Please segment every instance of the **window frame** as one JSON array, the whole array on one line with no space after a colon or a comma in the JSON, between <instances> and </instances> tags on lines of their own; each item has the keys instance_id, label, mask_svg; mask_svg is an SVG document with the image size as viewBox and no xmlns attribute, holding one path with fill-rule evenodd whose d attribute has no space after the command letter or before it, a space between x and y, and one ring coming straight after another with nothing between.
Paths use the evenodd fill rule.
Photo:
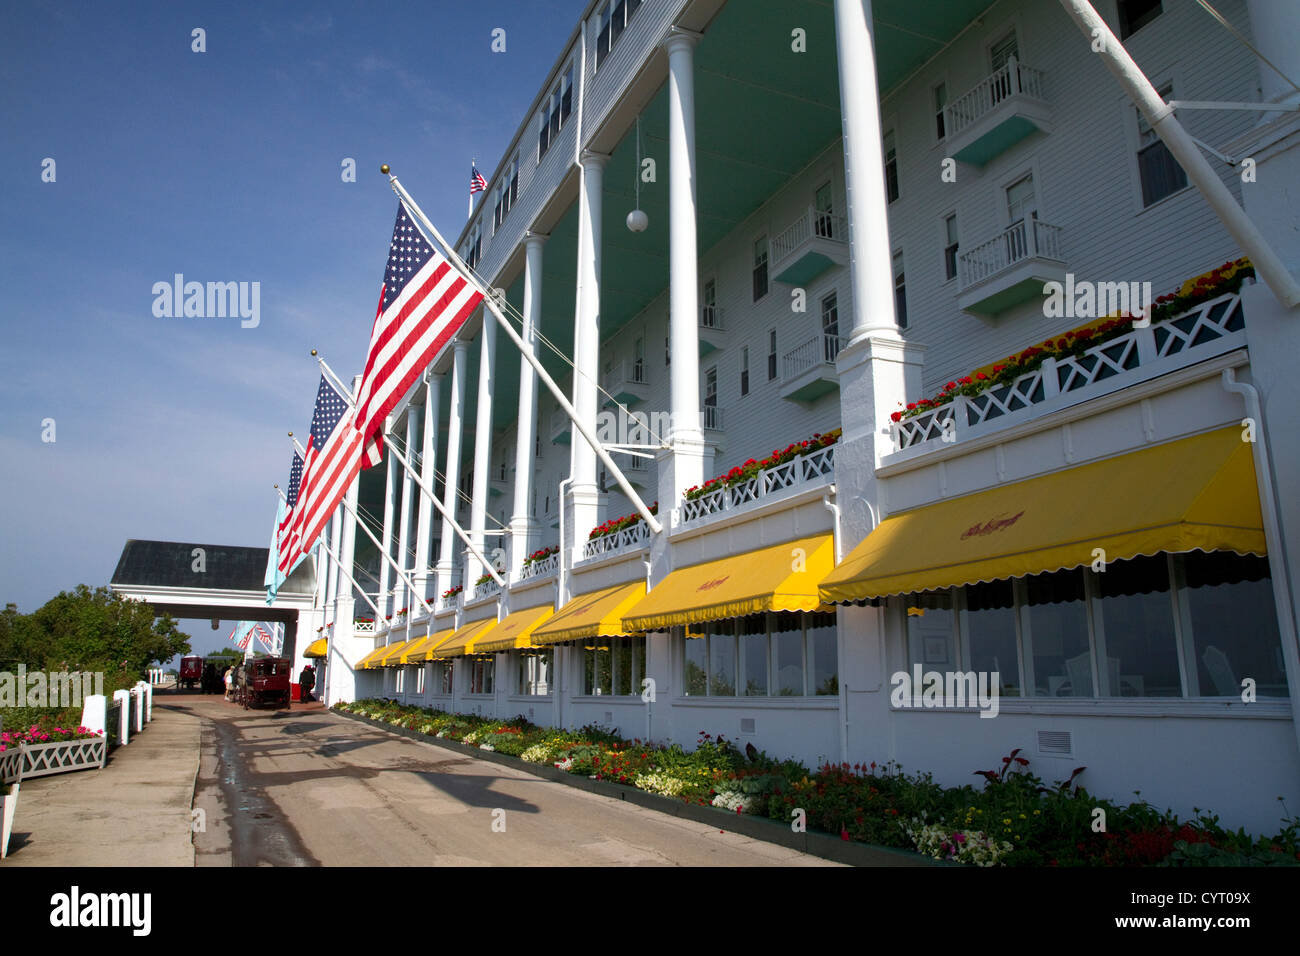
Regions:
<instances>
[{"instance_id":1,"label":"window frame","mask_svg":"<svg viewBox=\"0 0 1300 956\"><path fill-rule=\"evenodd\" d=\"M778 376L779 371L778 366L778 331L776 327L770 327L768 331L767 381L774 381Z\"/></svg>"},{"instance_id":2,"label":"window frame","mask_svg":"<svg viewBox=\"0 0 1300 956\"><path fill-rule=\"evenodd\" d=\"M752 301L757 303L767 296L771 290L771 247L768 232L764 231L755 238L751 245L752 260L751 258ZM759 291L761 269L761 276L762 292ZM760 255L759 248L761 244L763 248Z\"/></svg>"},{"instance_id":3,"label":"window frame","mask_svg":"<svg viewBox=\"0 0 1300 956\"><path fill-rule=\"evenodd\" d=\"M960 271L960 226L956 209L950 209L940 217L940 230L942 249L943 285L958 279ZM953 231L958 237L953 241L948 225L950 221L953 225Z\"/></svg>"},{"instance_id":4,"label":"window frame","mask_svg":"<svg viewBox=\"0 0 1300 956\"><path fill-rule=\"evenodd\" d=\"M1162 0L1155 0L1155 7L1154 12L1149 10L1144 14L1139 15L1137 24L1131 23L1126 10L1127 3L1131 0L1116 0L1116 23L1118 38L1123 42L1157 19L1164 13Z\"/></svg>"},{"instance_id":5,"label":"window frame","mask_svg":"<svg viewBox=\"0 0 1300 956\"><path fill-rule=\"evenodd\" d=\"M893 290L896 325L901 329L908 328L906 285L905 273L906 269L904 253L901 248L896 248L891 254L891 274L893 281ZM901 294L902 309L899 308Z\"/></svg>"},{"instance_id":6,"label":"window frame","mask_svg":"<svg viewBox=\"0 0 1300 956\"><path fill-rule=\"evenodd\" d=\"M757 702L788 704L793 700L809 702L838 701L839 694L818 694L813 683L816 668L815 649L811 641L814 612L796 612L800 619L802 693L786 695L773 692L778 671L777 646L773 639L774 633L788 633L773 628L777 613L764 611L765 631L766 693L750 695L741 692L748 682L741 640L741 636L740 623L744 618L728 618L702 625L690 625L692 635L701 627L704 633L687 638L688 627L672 627L671 636L676 658L675 670L683 689L676 697L685 700L743 701L745 705ZM713 642L720 639L730 642L734 672L734 694L717 694L713 692ZM688 694L686 643L689 639L704 641L705 679L705 692L701 694ZM838 635L839 624L838 615L831 611L827 616L831 618L837 635L834 673L837 687L842 673Z\"/></svg>"}]
</instances>

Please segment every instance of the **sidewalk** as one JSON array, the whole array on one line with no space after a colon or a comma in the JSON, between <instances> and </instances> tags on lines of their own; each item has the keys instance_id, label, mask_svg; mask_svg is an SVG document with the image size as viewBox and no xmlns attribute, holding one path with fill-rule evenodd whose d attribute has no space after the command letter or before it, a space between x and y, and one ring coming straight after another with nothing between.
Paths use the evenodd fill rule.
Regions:
<instances>
[{"instance_id":1,"label":"sidewalk","mask_svg":"<svg viewBox=\"0 0 1300 956\"><path fill-rule=\"evenodd\" d=\"M191 808L200 752L200 718L162 707L156 696L153 710L154 720L127 746L113 750L105 769L74 772L23 781L8 856L0 869L25 866L194 866L194 848L191 836Z\"/></svg>"}]
</instances>

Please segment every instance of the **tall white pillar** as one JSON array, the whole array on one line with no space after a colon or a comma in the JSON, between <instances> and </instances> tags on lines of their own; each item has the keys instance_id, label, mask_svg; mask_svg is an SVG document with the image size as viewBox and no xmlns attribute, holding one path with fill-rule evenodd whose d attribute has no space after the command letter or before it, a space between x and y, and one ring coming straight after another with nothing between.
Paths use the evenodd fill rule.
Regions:
<instances>
[{"instance_id":1,"label":"tall white pillar","mask_svg":"<svg viewBox=\"0 0 1300 956\"><path fill-rule=\"evenodd\" d=\"M340 554L340 560L334 563L332 570L332 590L331 607L337 608L339 599L345 589L350 592L351 586L342 573L343 564ZM344 514L344 510L341 505L335 510L331 523L331 533L330 542L336 553L339 554L339 543L341 539ZM336 621L336 617L330 619Z\"/></svg>"},{"instance_id":2,"label":"tall white pillar","mask_svg":"<svg viewBox=\"0 0 1300 956\"><path fill-rule=\"evenodd\" d=\"M516 456L513 494L513 510L510 523L511 541L509 568L512 578L517 579L526 557L531 551L538 532L538 524L531 514L532 491L534 478L533 462L535 446L537 375L528 361L521 361L518 407ZM540 321L543 253L547 236L529 232L525 238L525 263L522 337L527 348L536 354L536 330Z\"/></svg>"},{"instance_id":3,"label":"tall white pillar","mask_svg":"<svg viewBox=\"0 0 1300 956\"><path fill-rule=\"evenodd\" d=\"M597 387L599 376L601 251L603 234L601 230L603 175L609 155L585 150L582 154L582 184L580 193L574 352L573 406L578 417L594 429L598 412ZM571 458L571 515L575 543L585 539L589 531L599 523L603 499L596 482L596 452L575 428L572 433Z\"/></svg>"},{"instance_id":4,"label":"tall white pillar","mask_svg":"<svg viewBox=\"0 0 1300 956\"><path fill-rule=\"evenodd\" d=\"M329 646L326 673L327 685L322 682L318 673L318 693L327 706L338 700L350 700L355 698L355 679L349 662L355 662L373 647L371 642L359 642L359 646L354 646L355 637L354 632L355 602L351 583L344 578L344 584L336 600L333 620L334 626ZM341 516L341 536L338 546L339 564L355 577L356 510L358 499L360 477L359 473L349 487L345 497L346 505ZM305 644L312 635L303 635L298 644ZM360 383L358 379L353 382L354 393Z\"/></svg>"},{"instance_id":5,"label":"tall white pillar","mask_svg":"<svg viewBox=\"0 0 1300 956\"><path fill-rule=\"evenodd\" d=\"M1300 27L1300 14L1295 3L1284 0L1248 0L1247 7L1255 45L1261 54L1280 69L1283 74L1300 84L1300 45L1297 41L1297 31ZM1300 100L1300 91L1295 90L1278 72L1261 61L1256 61L1260 76L1261 100L1265 102L1294 103ZM1262 114L1263 121L1271 121L1279 114Z\"/></svg>"},{"instance_id":6,"label":"tall white pillar","mask_svg":"<svg viewBox=\"0 0 1300 956\"><path fill-rule=\"evenodd\" d=\"M453 354L447 449L444 471L444 507L447 514L453 516L457 515L457 505L466 383L466 363L467 343L458 339L453 344ZM458 538L449 521L444 517L442 527L440 555L437 567L437 591L441 594L458 583L453 580L455 546Z\"/></svg>"},{"instance_id":7,"label":"tall white pillar","mask_svg":"<svg viewBox=\"0 0 1300 956\"><path fill-rule=\"evenodd\" d=\"M892 250L889 236L885 176L871 0L834 0L843 137L852 298L852 343L874 335L899 337L893 299Z\"/></svg>"},{"instance_id":8,"label":"tall white pillar","mask_svg":"<svg viewBox=\"0 0 1300 956\"><path fill-rule=\"evenodd\" d=\"M382 532L381 537L384 554L391 555L395 513L396 477L397 471L400 467L391 454L384 454L385 489ZM389 609L390 585L392 578L388 562L381 555L379 565L379 597L376 602L379 610L380 620L376 621L376 629L385 628L388 622L383 619L391 613ZM385 446L392 440L391 417L385 420L383 438Z\"/></svg>"},{"instance_id":9,"label":"tall white pillar","mask_svg":"<svg viewBox=\"0 0 1300 956\"><path fill-rule=\"evenodd\" d=\"M426 390L423 421L421 431L421 463L420 468L422 481L430 490L435 487L437 444L441 374L430 372L425 374ZM432 505L427 495L420 491L418 499L415 565L413 582L421 597L429 599L428 580L430 576L430 551L432 532Z\"/></svg>"},{"instance_id":10,"label":"tall white pillar","mask_svg":"<svg viewBox=\"0 0 1300 956\"><path fill-rule=\"evenodd\" d=\"M397 564L404 572L409 570L408 552L412 501L413 482L410 472L398 465L402 472L402 486L401 509L398 521L398 545ZM416 438L416 426L419 410L419 406L409 405L404 413L405 427L405 441L404 456L410 461ZM405 582L399 576L394 585L394 613L414 602L414 598L409 595ZM408 622L414 615L414 608L408 608Z\"/></svg>"},{"instance_id":11,"label":"tall white pillar","mask_svg":"<svg viewBox=\"0 0 1300 956\"><path fill-rule=\"evenodd\" d=\"M470 536L476 547L485 554L484 543L491 468L493 398L495 385L495 364L497 327L495 319L484 311L481 333L480 363L476 418ZM485 570L477 558L467 550L465 560L465 584L467 591Z\"/></svg>"},{"instance_id":12,"label":"tall white pillar","mask_svg":"<svg viewBox=\"0 0 1300 956\"><path fill-rule=\"evenodd\" d=\"M326 625L331 621L330 615L337 590L338 575L335 562L330 561L327 567L325 601ZM339 537L339 526L338 509L336 509L321 534L326 536L331 548L337 553L336 545ZM325 553L322 547L321 554Z\"/></svg>"}]
</instances>

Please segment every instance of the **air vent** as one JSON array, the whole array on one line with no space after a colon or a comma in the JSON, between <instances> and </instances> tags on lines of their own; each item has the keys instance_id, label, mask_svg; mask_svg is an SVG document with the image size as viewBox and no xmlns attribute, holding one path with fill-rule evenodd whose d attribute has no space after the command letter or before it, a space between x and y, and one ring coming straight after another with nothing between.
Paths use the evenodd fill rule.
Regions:
<instances>
[{"instance_id":1,"label":"air vent","mask_svg":"<svg viewBox=\"0 0 1300 956\"><path fill-rule=\"evenodd\" d=\"M530 707L528 710L528 714L530 721L534 718L534 708Z\"/></svg>"},{"instance_id":2,"label":"air vent","mask_svg":"<svg viewBox=\"0 0 1300 956\"><path fill-rule=\"evenodd\" d=\"M1040 754L1066 756L1072 755L1072 737L1070 732L1064 731L1037 731L1038 750Z\"/></svg>"},{"instance_id":3,"label":"air vent","mask_svg":"<svg viewBox=\"0 0 1300 956\"><path fill-rule=\"evenodd\" d=\"M756 733L756 720L753 718L741 718L740 723L740 733L752 735Z\"/></svg>"},{"instance_id":4,"label":"air vent","mask_svg":"<svg viewBox=\"0 0 1300 956\"><path fill-rule=\"evenodd\" d=\"M612 725L612 712L604 712L604 724L607 726Z\"/></svg>"}]
</instances>

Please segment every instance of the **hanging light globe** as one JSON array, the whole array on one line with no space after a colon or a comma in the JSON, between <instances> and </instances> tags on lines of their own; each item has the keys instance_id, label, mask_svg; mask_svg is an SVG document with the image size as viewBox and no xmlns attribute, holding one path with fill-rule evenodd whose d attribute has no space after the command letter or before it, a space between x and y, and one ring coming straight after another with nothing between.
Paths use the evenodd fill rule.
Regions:
<instances>
[{"instance_id":1,"label":"hanging light globe","mask_svg":"<svg viewBox=\"0 0 1300 956\"><path fill-rule=\"evenodd\" d=\"M638 208L629 213L626 220L627 228L632 232L637 233L645 231L648 226L648 216L644 211Z\"/></svg>"}]
</instances>

